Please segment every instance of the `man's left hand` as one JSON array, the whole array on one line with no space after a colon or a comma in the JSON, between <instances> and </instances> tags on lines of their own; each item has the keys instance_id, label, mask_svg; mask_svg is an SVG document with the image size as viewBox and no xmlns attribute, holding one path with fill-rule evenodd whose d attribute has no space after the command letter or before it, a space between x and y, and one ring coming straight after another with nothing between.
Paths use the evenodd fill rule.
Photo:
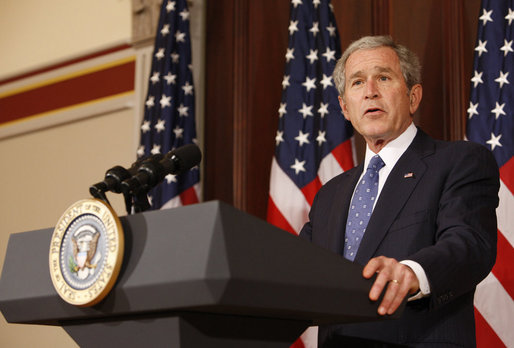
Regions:
<instances>
[{"instance_id":1,"label":"man's left hand","mask_svg":"<svg viewBox=\"0 0 514 348\"><path fill-rule=\"evenodd\" d=\"M363 273L364 278L370 279L377 272L377 277L370 290L369 297L372 301L378 300L380 295L388 283L387 289L378 310L379 315L393 314L400 305L405 297L409 294L413 294L419 290L419 283L417 277L410 267L400 263L396 259L380 256L371 259L364 268Z\"/></svg>"}]
</instances>

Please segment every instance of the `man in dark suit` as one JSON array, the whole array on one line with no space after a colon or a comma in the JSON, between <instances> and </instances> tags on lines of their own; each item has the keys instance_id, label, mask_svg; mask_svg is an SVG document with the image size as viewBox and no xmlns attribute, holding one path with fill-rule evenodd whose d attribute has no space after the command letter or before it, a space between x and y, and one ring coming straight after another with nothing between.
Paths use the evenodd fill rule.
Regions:
<instances>
[{"instance_id":1,"label":"man in dark suit","mask_svg":"<svg viewBox=\"0 0 514 348\"><path fill-rule=\"evenodd\" d=\"M378 309L379 315L389 315L395 312L406 297L408 301L400 319L376 322L319 327L319 347L398 345L428 347L475 347L473 298L475 287L488 273L494 264L496 253L496 213L499 184L498 169L491 153L480 145L468 142L447 142L435 140L413 125L412 117L421 102L420 65L414 54L388 37L363 37L350 45L336 65L333 77L340 94L339 101L345 117L364 138L367 145L365 163L334 178L321 188L314 201L306 224L302 230L300 236L364 266L363 275L366 279L377 275L368 295L374 302L384 293Z\"/></svg>"}]
</instances>

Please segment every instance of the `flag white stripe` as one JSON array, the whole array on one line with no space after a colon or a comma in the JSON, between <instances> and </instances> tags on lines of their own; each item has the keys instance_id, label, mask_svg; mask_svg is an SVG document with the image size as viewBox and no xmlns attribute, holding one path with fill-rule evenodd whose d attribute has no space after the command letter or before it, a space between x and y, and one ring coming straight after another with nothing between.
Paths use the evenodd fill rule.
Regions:
<instances>
[{"instance_id":1,"label":"flag white stripe","mask_svg":"<svg viewBox=\"0 0 514 348\"><path fill-rule=\"evenodd\" d=\"M164 209L175 208L184 205L181 199L180 194L176 196L166 202L160 209ZM199 199L201 196L201 188L199 183L196 183L193 187L194 190L197 198Z\"/></svg>"},{"instance_id":2,"label":"flag white stripe","mask_svg":"<svg viewBox=\"0 0 514 348\"><path fill-rule=\"evenodd\" d=\"M494 275L491 272L477 287L474 300L474 305L484 318L507 347L514 347L514 331L512 326L514 322L514 303L509 295ZM503 310L498 310L500 308Z\"/></svg>"},{"instance_id":3,"label":"flag white stripe","mask_svg":"<svg viewBox=\"0 0 514 348\"><path fill-rule=\"evenodd\" d=\"M270 195L277 208L296 232L299 233L304 224L307 220L310 206L302 192L296 185L280 167L277 162L275 157L273 157L272 163L270 185Z\"/></svg>"},{"instance_id":4,"label":"flag white stripe","mask_svg":"<svg viewBox=\"0 0 514 348\"><path fill-rule=\"evenodd\" d=\"M334 154L330 153L323 158L321 162L317 173L320 180L323 185L331 179L337 175L343 172L343 171L339 163L333 155Z\"/></svg>"},{"instance_id":5,"label":"flag white stripe","mask_svg":"<svg viewBox=\"0 0 514 348\"><path fill-rule=\"evenodd\" d=\"M174 208L181 206L182 206L182 202L180 198L180 195L176 195L176 196L169 200L160 208L161 210L165 209Z\"/></svg>"},{"instance_id":6,"label":"flag white stripe","mask_svg":"<svg viewBox=\"0 0 514 348\"><path fill-rule=\"evenodd\" d=\"M317 326L312 326L307 329L304 332L301 336L302 340L304 344L305 348L317 348L317 344L318 328Z\"/></svg>"},{"instance_id":7,"label":"flag white stripe","mask_svg":"<svg viewBox=\"0 0 514 348\"><path fill-rule=\"evenodd\" d=\"M514 249L514 215L513 211L514 207L514 197L506 185L500 180L500 185L499 196L500 200L499 205L496 211L497 215L498 223L498 228Z\"/></svg>"}]
</instances>

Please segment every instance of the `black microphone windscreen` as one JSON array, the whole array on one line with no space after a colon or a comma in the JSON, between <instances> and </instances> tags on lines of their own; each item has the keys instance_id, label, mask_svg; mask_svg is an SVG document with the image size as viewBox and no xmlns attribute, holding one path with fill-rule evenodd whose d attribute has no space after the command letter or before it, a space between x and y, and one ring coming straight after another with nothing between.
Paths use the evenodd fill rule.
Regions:
<instances>
[{"instance_id":1,"label":"black microphone windscreen","mask_svg":"<svg viewBox=\"0 0 514 348\"><path fill-rule=\"evenodd\" d=\"M194 144L188 144L178 148L172 152L172 156L175 156L179 163L179 169L178 167L180 173L184 172L197 165L200 163L202 156L201 152L198 146Z\"/></svg>"}]
</instances>

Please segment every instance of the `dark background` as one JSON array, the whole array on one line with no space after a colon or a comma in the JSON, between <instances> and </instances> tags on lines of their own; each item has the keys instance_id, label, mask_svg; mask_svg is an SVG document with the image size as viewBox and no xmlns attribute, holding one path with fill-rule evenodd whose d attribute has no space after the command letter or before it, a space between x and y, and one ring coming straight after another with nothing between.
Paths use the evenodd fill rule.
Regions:
<instances>
[{"instance_id":1,"label":"dark background","mask_svg":"<svg viewBox=\"0 0 514 348\"><path fill-rule=\"evenodd\" d=\"M290 9L290 0L216 0L207 2L205 128L204 178L204 201L218 199L262 218L266 216L271 161L274 151L274 139L278 123L278 109L280 102L287 44ZM423 98L420 108L414 117L415 123L435 138L449 140L463 139L469 101L469 92L478 19L480 12L480 0L332 0L343 51L353 41L365 35L389 34L398 42L408 47L418 55L423 67ZM363 158L364 144L362 137L356 136L358 160Z\"/></svg>"}]
</instances>

